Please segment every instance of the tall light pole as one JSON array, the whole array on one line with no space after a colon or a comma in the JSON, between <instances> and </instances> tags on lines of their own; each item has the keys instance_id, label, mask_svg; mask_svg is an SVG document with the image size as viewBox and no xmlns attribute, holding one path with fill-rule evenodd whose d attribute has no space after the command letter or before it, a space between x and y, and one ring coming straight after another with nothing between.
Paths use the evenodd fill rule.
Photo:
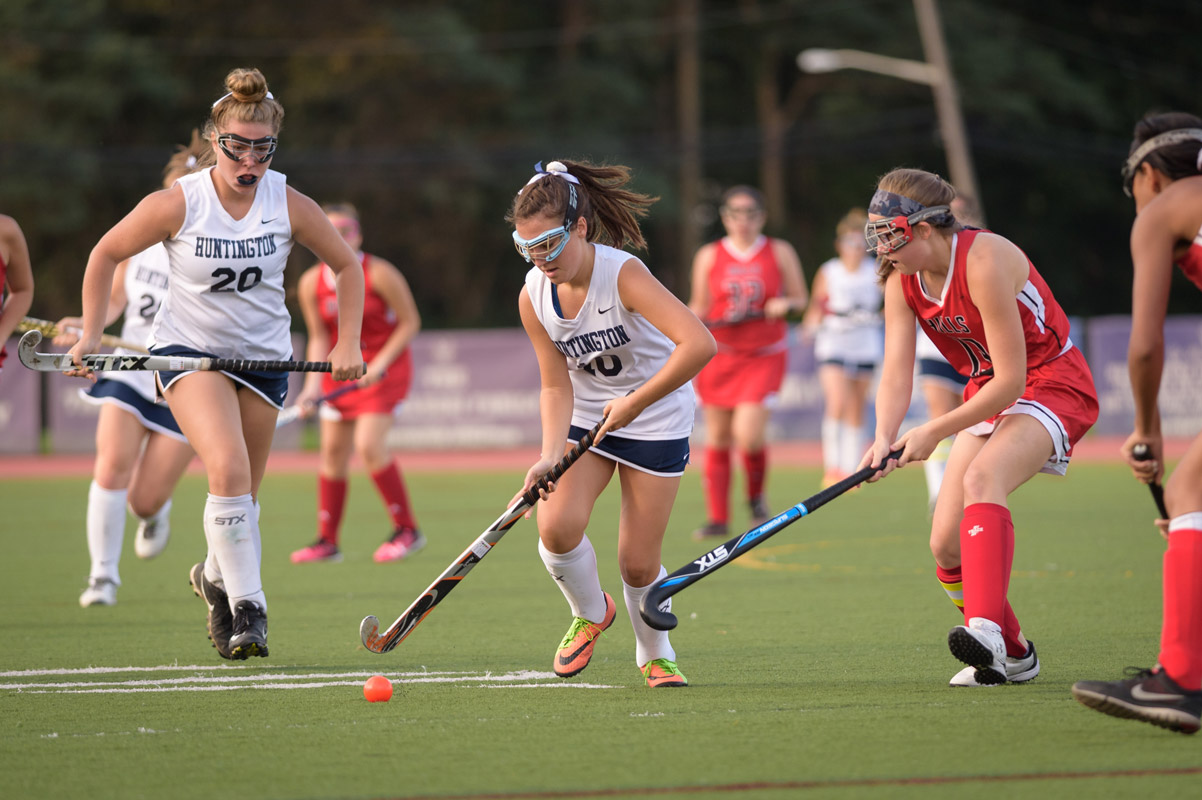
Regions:
<instances>
[{"instance_id":1,"label":"tall light pole","mask_svg":"<svg viewBox=\"0 0 1202 800\"><path fill-rule=\"evenodd\" d=\"M858 50L813 48L802 51L797 57L797 64L804 73L821 73L844 69L858 69L931 86L941 134L947 157L951 181L961 193L971 196L977 203L983 221L984 212L962 115L942 33L935 0L913 0L926 62L888 57Z\"/></svg>"}]
</instances>

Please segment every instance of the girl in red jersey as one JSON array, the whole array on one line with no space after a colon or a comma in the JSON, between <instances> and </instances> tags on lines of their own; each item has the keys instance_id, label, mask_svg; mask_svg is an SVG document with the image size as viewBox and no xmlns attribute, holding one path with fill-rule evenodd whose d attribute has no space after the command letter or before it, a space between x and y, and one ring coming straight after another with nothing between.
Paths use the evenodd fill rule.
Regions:
<instances>
[{"instance_id":1,"label":"girl in red jersey","mask_svg":"<svg viewBox=\"0 0 1202 800\"><path fill-rule=\"evenodd\" d=\"M876 439L860 465L881 466L873 481L906 464L927 459L943 439L956 434L932 520L931 546L940 583L963 612L965 624L952 628L947 638L951 653L968 666L951 679L954 687L1026 682L1038 675L1040 664L1033 645L1024 636L1007 597L1014 547L1014 529L1007 502L1010 494L1039 471L1064 475L1073 447L1097 419L1098 405L1092 377L1083 355L1070 341L1068 320L1037 270L1017 246L995 233L961 226L948 207L956 190L937 175L917 169L895 169L881 178L870 205L866 236L870 250L880 258L879 272L885 288L886 353L876 401ZM911 398L917 321L956 370L969 377L963 405L898 435ZM886 454L903 448L901 457L883 464Z\"/></svg>"},{"instance_id":2,"label":"girl in red jersey","mask_svg":"<svg viewBox=\"0 0 1202 800\"><path fill-rule=\"evenodd\" d=\"M768 401L780 388L787 362L785 315L805 309L808 297L801 263L793 247L785 241L763 236L765 214L762 194L750 186L734 186L724 194L720 213L726 236L699 249L693 260L690 308L709 325L718 344L718 353L694 380L706 428L702 479L710 520L693 534L695 538L725 538L728 534L732 444L740 453L746 472L746 492L753 524L761 524L770 514L764 495L767 467L765 431L770 412Z\"/></svg>"},{"instance_id":3,"label":"girl in red jersey","mask_svg":"<svg viewBox=\"0 0 1202 800\"><path fill-rule=\"evenodd\" d=\"M367 369L357 389L323 403L319 412L321 431L318 503L319 538L314 544L291 553L292 563L340 560L338 538L348 489L347 472L352 449L360 456L384 502L393 524L393 533L374 553L376 563L400 560L424 547L427 541L418 528L398 464L387 448L387 437L397 409L407 395L411 383L412 361L409 346L420 329L420 317L408 283L398 269L386 260L361 252L362 236L357 210L349 202L325 207L329 220L360 258L366 283L361 345ZM326 264L319 264L304 272L298 286L299 301L307 326L309 359L328 352L337 339L337 304L332 274ZM339 386L328 374L309 373L298 401L311 416L319 398Z\"/></svg>"},{"instance_id":4,"label":"girl in red jersey","mask_svg":"<svg viewBox=\"0 0 1202 800\"><path fill-rule=\"evenodd\" d=\"M0 369L6 356L5 344L32 305L34 283L28 250L25 238L18 223L11 217L0 215Z\"/></svg>"},{"instance_id":5,"label":"girl in red jersey","mask_svg":"<svg viewBox=\"0 0 1202 800\"><path fill-rule=\"evenodd\" d=\"M1138 122L1123 173L1125 192L1134 198L1137 215L1132 227L1131 248L1134 271L1132 326L1127 359L1135 406L1135 428L1121 449L1137 480L1157 483L1163 475L1163 444L1158 398L1165 357L1164 326L1174 264L1202 290L1202 117L1176 112L1147 116ZM1163 601L1164 615L1157 666L1120 682L1080 681L1071 688L1077 700L1107 714L1144 721L1191 735L1202 727L1202 561L1202 434L1196 436L1164 487L1164 500L1170 518L1167 522L1168 548L1164 556ZM1146 446L1152 458L1138 461L1132 454L1137 445Z\"/></svg>"}]
</instances>

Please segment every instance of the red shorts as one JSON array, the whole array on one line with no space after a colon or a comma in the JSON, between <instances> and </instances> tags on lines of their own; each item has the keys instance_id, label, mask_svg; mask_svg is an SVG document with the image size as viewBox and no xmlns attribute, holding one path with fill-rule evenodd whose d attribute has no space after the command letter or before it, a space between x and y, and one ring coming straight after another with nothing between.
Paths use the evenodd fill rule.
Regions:
<instances>
[{"instance_id":1,"label":"red shorts","mask_svg":"<svg viewBox=\"0 0 1202 800\"><path fill-rule=\"evenodd\" d=\"M977 435L988 435L1001 417L1012 414L1027 414L1041 422L1051 435L1055 451L1048 464L1040 471L1063 475L1074 446L1096 422L1099 412L1099 405L1092 375L1081 351L1075 347L1063 355L1028 372L1026 387L1023 394L1015 403L992 418L969 428L965 432ZM965 390L965 401L973 396L983 384L971 380Z\"/></svg>"},{"instance_id":2,"label":"red shorts","mask_svg":"<svg viewBox=\"0 0 1202 800\"><path fill-rule=\"evenodd\" d=\"M787 351L783 350L766 355L750 355L720 350L695 378L694 385L702 405L732 409L742 403L763 403L765 398L778 392L781 386L787 365Z\"/></svg>"},{"instance_id":3,"label":"red shorts","mask_svg":"<svg viewBox=\"0 0 1202 800\"><path fill-rule=\"evenodd\" d=\"M367 387L349 392L322 405L322 418L350 420L367 413L392 414L400 403L407 397L411 381L411 369L390 369L380 381ZM345 384L334 380L327 374L323 379L322 387L323 393L327 393Z\"/></svg>"}]
</instances>

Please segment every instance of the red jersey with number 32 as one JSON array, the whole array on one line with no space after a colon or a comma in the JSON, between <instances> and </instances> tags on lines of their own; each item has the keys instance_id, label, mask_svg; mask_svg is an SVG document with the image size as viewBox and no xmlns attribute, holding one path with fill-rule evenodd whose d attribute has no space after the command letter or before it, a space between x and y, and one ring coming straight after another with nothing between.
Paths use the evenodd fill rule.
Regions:
<instances>
[{"instance_id":1,"label":"red jersey with number 32","mask_svg":"<svg viewBox=\"0 0 1202 800\"><path fill-rule=\"evenodd\" d=\"M724 350L748 352L761 351L774 345L783 345L787 329L785 321L763 319L765 300L781 295L782 278L770 237L762 237L746 252L737 251L730 244L729 239L725 237L715 243L715 254L708 281L711 303L707 318L709 324L720 323L711 330L715 339Z\"/></svg>"},{"instance_id":2,"label":"red jersey with number 32","mask_svg":"<svg viewBox=\"0 0 1202 800\"><path fill-rule=\"evenodd\" d=\"M932 341L953 367L979 385L988 381L993 375L991 360L980 313L969 292L967 276L967 256L977 236L988 231L963 230L954 237L954 254L941 297L935 298L926 293L917 275L901 275L901 283L905 299ZM1028 371L1053 360L1072 347L1069 337L1070 326L1067 317L1052 295L1046 283L1028 259L1029 272L1027 281L1015 298L1023 328L1026 345Z\"/></svg>"}]
</instances>

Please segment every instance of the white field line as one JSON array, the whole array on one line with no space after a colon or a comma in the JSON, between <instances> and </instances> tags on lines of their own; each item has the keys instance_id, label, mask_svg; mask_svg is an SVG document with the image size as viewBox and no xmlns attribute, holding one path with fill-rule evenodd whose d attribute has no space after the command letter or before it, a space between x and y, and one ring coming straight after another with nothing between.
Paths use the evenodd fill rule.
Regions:
<instances>
[{"instance_id":1,"label":"white field line","mask_svg":"<svg viewBox=\"0 0 1202 800\"><path fill-rule=\"evenodd\" d=\"M367 671L328 673L269 673L240 670L245 674L205 675L165 678L143 678L120 681L13 682L0 684L0 690L32 694L59 693L141 693L223 691L247 689L282 689L289 690L361 685L362 679L378 673ZM561 681L553 673L533 671L517 671L502 674L462 672L412 672L387 675L394 684L451 683L474 684L476 688L550 688L615 689L624 687ZM41 677L47 675L103 674L152 671L156 668L130 667L126 668L88 668L81 670L35 670L1 673L5 676ZM168 671L197 670L238 672L237 668L221 667L184 667L166 666L161 669ZM336 678L352 678L352 680L331 680Z\"/></svg>"}]
</instances>

